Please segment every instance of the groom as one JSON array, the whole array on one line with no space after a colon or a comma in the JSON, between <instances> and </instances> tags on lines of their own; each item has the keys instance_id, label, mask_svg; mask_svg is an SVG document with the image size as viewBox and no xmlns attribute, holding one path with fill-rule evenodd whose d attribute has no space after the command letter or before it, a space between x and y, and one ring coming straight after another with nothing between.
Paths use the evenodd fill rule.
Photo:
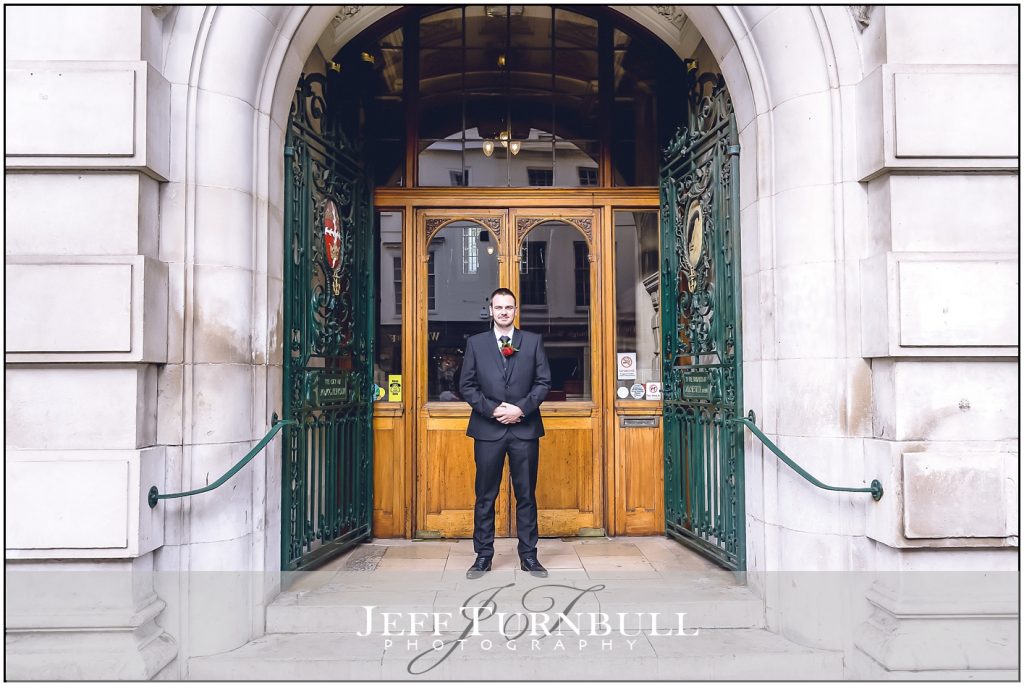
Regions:
<instances>
[{"instance_id":1,"label":"groom","mask_svg":"<svg viewBox=\"0 0 1024 686\"><path fill-rule=\"evenodd\" d=\"M495 528L495 504L506 454L509 459L509 466L517 503L516 518L521 569L545 578L548 574L537 558L538 527L535 494L537 476L539 439L544 433L539 407L550 389L550 370L540 335L513 329L517 299L509 289L500 288L491 293L490 314L494 323L493 329L468 337L460 380L460 393L473 409L466 434L473 437L476 473L473 541L477 559L467 572L467 578L478 578L491 569Z\"/></svg>"}]
</instances>

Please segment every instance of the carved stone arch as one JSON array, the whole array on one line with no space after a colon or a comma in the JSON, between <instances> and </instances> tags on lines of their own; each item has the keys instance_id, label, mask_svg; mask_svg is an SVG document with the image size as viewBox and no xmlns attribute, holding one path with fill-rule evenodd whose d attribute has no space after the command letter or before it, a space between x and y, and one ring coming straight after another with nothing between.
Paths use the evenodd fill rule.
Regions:
<instances>
[{"instance_id":1,"label":"carved stone arch","mask_svg":"<svg viewBox=\"0 0 1024 686\"><path fill-rule=\"evenodd\" d=\"M171 21L163 21L165 53L162 75L182 92L183 125L171 127L168 136L172 161L170 182L181 184L184 212L161 217L161 236L183 234L179 243L192 252L198 227L207 221L195 190L205 179L212 187L230 187L250 197L255 210L236 225L245 229L238 243L258 246L253 258L254 288L269 295L261 309L239 314L234 328L254 332L253 359L273 359L280 354L279 325L282 281L274 275L282 256L281 181L285 172L282 150L290 103L305 60L328 27L332 28L331 42L320 49L342 46L381 19L398 10L399 6L362 6L356 11L322 5L254 7L177 7ZM840 87L862 79L857 27L845 7L765 8L750 6L686 6L685 21L673 10L664 15L651 6L618 6L614 10L648 28L678 54L685 49L687 26L697 29L721 68L736 110L741 146L741 234L744 249L755 234L772 240L777 233L772 205L754 207L756 201L796 188L812 175L816 184L838 182L845 162L841 156L852 128ZM814 115L815 131L828 131L835 146L824 148L793 123L793 109L804 105L802 116ZM782 184L779 169L793 175L793 159L827 161ZM185 312L201 312L209 295L200 291L185 296ZM751 395L749 400L768 413L779 411L772 397ZM252 416L263 416L274 399L253 399ZM755 267L762 271L774 268L776 258L771 251L759 251L766 256ZM762 306L772 308L788 296L782 291L767 295ZM793 20L777 31L778 19L767 12L788 12ZM845 208L837 208L835 230L841 232ZM786 58L800 47L800 64ZM751 319L753 327L772 318ZM755 244L744 254L758 255ZM186 339L194 324L185 322ZM272 447L267 462L277 459ZM762 125L749 125L763 115ZM788 107L791 121L782 121Z\"/></svg>"}]
</instances>

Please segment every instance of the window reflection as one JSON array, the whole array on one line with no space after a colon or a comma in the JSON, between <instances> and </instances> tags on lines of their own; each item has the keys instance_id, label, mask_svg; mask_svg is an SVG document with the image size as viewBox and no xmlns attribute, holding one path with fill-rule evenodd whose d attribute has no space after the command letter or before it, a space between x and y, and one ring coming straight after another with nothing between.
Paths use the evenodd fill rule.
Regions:
<instances>
[{"instance_id":1,"label":"window reflection","mask_svg":"<svg viewBox=\"0 0 1024 686\"><path fill-rule=\"evenodd\" d=\"M388 375L402 373L401 340L403 262L402 239L402 213L397 211L377 211L376 216L379 261L378 306L378 317L375 346L374 383L386 389Z\"/></svg>"},{"instance_id":2,"label":"window reflection","mask_svg":"<svg viewBox=\"0 0 1024 686\"><path fill-rule=\"evenodd\" d=\"M520 325L522 329L542 334L552 373L552 388L545 400L549 402L591 399L590 271L589 248L583 234L574 226L562 221L547 221L533 228L523 240L519 254Z\"/></svg>"},{"instance_id":3,"label":"window reflection","mask_svg":"<svg viewBox=\"0 0 1024 686\"><path fill-rule=\"evenodd\" d=\"M616 353L636 352L636 379L617 380L617 386L629 390L635 383L661 382L660 296L659 285L659 231L657 210L641 211L618 211L614 212L615 226L616 305ZM627 393L626 398L633 397Z\"/></svg>"},{"instance_id":4,"label":"window reflection","mask_svg":"<svg viewBox=\"0 0 1024 686\"><path fill-rule=\"evenodd\" d=\"M496 237L477 222L458 221L445 225L429 243L428 273L427 392L429 401L461 401L458 386L466 338L489 328L488 299L499 283Z\"/></svg>"},{"instance_id":5,"label":"window reflection","mask_svg":"<svg viewBox=\"0 0 1024 686\"><path fill-rule=\"evenodd\" d=\"M440 140L420 140L419 181L421 186L465 186L570 187L597 185L599 147L597 141L571 141L556 138L546 131L532 128L515 140L517 152L506 142L502 141L499 132L483 137L476 127Z\"/></svg>"},{"instance_id":6,"label":"window reflection","mask_svg":"<svg viewBox=\"0 0 1024 686\"><path fill-rule=\"evenodd\" d=\"M347 98L364 101L367 109L359 118L364 119L366 141L370 154L372 175L376 186L404 186L406 112L404 75L405 65L404 30L399 28L374 41L354 42L342 49L334 58L341 66L341 71L336 75ZM360 108L342 105L331 110L358 113ZM347 133L352 137L358 126L357 122L349 122Z\"/></svg>"}]
</instances>

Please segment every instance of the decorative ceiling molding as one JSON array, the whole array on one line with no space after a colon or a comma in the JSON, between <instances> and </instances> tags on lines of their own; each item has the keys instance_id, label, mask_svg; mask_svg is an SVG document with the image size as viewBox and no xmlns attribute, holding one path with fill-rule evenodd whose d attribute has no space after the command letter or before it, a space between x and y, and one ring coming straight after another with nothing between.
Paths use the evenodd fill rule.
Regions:
<instances>
[{"instance_id":1,"label":"decorative ceiling molding","mask_svg":"<svg viewBox=\"0 0 1024 686\"><path fill-rule=\"evenodd\" d=\"M870 25L870 16L875 6L865 5L850 5L849 9L858 28L861 33Z\"/></svg>"},{"instance_id":2,"label":"decorative ceiling molding","mask_svg":"<svg viewBox=\"0 0 1024 686\"><path fill-rule=\"evenodd\" d=\"M393 11L397 10L400 6L352 5L341 5L329 24L316 42L326 59L331 59L345 43L362 30L374 22Z\"/></svg>"},{"instance_id":3,"label":"decorative ceiling molding","mask_svg":"<svg viewBox=\"0 0 1024 686\"><path fill-rule=\"evenodd\" d=\"M339 7L339 10L331 22L335 25L340 25L357 14L361 10L363 6L359 5L344 5Z\"/></svg>"},{"instance_id":4,"label":"decorative ceiling molding","mask_svg":"<svg viewBox=\"0 0 1024 686\"><path fill-rule=\"evenodd\" d=\"M679 30L682 30L683 26L687 22L687 18L682 6L666 5L653 6L653 8L658 14L664 17Z\"/></svg>"},{"instance_id":5,"label":"decorative ceiling molding","mask_svg":"<svg viewBox=\"0 0 1024 686\"><path fill-rule=\"evenodd\" d=\"M628 5L621 6L609 5L611 9L615 10L647 27L682 59L691 58L703 40L703 36L686 13L686 6L678 5L650 5L646 6Z\"/></svg>"}]
</instances>

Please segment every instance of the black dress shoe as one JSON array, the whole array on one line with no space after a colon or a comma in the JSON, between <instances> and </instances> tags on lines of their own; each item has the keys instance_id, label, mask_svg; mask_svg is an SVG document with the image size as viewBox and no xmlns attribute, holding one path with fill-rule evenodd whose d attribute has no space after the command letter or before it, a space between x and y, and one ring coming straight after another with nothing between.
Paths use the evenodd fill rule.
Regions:
<instances>
[{"instance_id":1,"label":"black dress shoe","mask_svg":"<svg viewBox=\"0 0 1024 686\"><path fill-rule=\"evenodd\" d=\"M475 579L481 577L485 573L491 570L491 564L492 558L486 557L478 556L473 564L466 573L466 577L469 579Z\"/></svg>"},{"instance_id":2,"label":"black dress shoe","mask_svg":"<svg viewBox=\"0 0 1024 686\"><path fill-rule=\"evenodd\" d=\"M527 571L532 575L538 577L548 577L548 572L539 562L536 557L525 557L521 559L521 568L523 571Z\"/></svg>"}]
</instances>

